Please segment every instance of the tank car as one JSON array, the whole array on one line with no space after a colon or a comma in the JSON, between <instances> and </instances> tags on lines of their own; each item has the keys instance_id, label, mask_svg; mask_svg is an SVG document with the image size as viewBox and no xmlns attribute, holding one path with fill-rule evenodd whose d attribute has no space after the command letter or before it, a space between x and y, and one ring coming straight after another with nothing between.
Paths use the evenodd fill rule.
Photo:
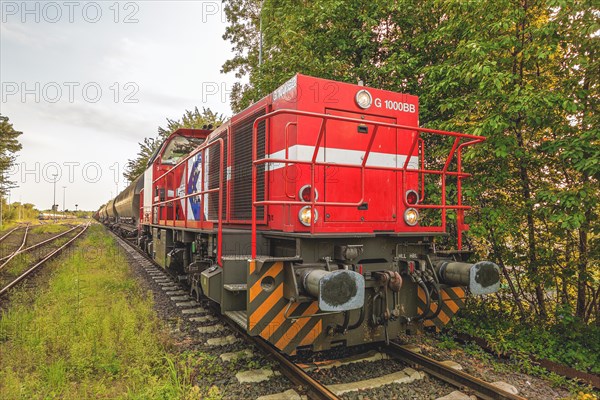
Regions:
<instances>
[{"instance_id":1,"label":"tank car","mask_svg":"<svg viewBox=\"0 0 600 400\"><path fill-rule=\"evenodd\" d=\"M119 231L122 235L127 237L136 236L137 232L140 213L140 193L144 185L143 176L141 176L136 179L125 189L115 197L114 202L115 222L114 229Z\"/></svg>"},{"instance_id":2,"label":"tank car","mask_svg":"<svg viewBox=\"0 0 600 400\"><path fill-rule=\"evenodd\" d=\"M108 221L108 216L107 207L108 203L106 204L104 204L101 210L101 218L103 222Z\"/></svg>"},{"instance_id":3,"label":"tank car","mask_svg":"<svg viewBox=\"0 0 600 400\"><path fill-rule=\"evenodd\" d=\"M38 218L40 220L47 220L62 219L60 220L67 219L74 219L77 217L73 215L72 215L57 213L39 213Z\"/></svg>"},{"instance_id":4,"label":"tank car","mask_svg":"<svg viewBox=\"0 0 600 400\"><path fill-rule=\"evenodd\" d=\"M111 199L106 205L105 211L106 213L106 222L111 225L117 222L117 212L115 208L115 199Z\"/></svg>"},{"instance_id":5,"label":"tank car","mask_svg":"<svg viewBox=\"0 0 600 400\"><path fill-rule=\"evenodd\" d=\"M116 220L136 226L139 244L157 263L189 283L192 295L210 298L222 312L251 334L263 338L285 353L293 354L302 349L320 350L389 340L400 333L417 331L424 326L443 327L464 304L466 296L492 293L499 288L499 268L491 262L466 263L469 252L462 248L463 233L468 230L464 214L470 207L462 203L462 181L470 176L461 169L464 149L483 141L484 137L418 127L418 97L297 74L282 86L214 130L179 130L171 135L153 157L144 174L116 198L116 211L108 203L108 221L115 212ZM439 246L443 240L456 244L454 250ZM139 218L131 216L139 201ZM456 233L449 231L451 220Z\"/></svg>"}]
</instances>

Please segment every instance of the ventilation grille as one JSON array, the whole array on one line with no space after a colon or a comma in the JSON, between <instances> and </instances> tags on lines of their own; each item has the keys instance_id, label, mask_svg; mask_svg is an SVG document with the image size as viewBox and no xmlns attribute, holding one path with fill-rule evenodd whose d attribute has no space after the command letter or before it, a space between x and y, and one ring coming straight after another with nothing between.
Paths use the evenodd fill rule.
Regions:
<instances>
[{"instance_id":1,"label":"ventilation grille","mask_svg":"<svg viewBox=\"0 0 600 400\"><path fill-rule=\"evenodd\" d=\"M207 174L208 180L208 189L214 189L219 187L219 178L221 162L220 145L216 144L208 148L208 170ZM223 139L224 153L224 162L223 181L221 185L223 194L222 201L222 219L226 219L227 191L227 173L226 175L228 158L227 149L227 131L223 131L217 138ZM208 220L218 220L218 206L219 192L209 193L208 214Z\"/></svg>"},{"instance_id":2,"label":"ventilation grille","mask_svg":"<svg viewBox=\"0 0 600 400\"><path fill-rule=\"evenodd\" d=\"M231 219L239 221L246 221L251 220L252 212L252 130L254 121L259 117L265 115L264 108L234 125L232 129L232 175L231 212ZM265 179L264 175L265 165L259 165L257 169L257 193L256 200L260 201L264 200L265 185ZM259 160L265 157L265 122L263 121L258 125L257 156ZM264 207L257 207L257 220L262 220L264 217Z\"/></svg>"}]
</instances>

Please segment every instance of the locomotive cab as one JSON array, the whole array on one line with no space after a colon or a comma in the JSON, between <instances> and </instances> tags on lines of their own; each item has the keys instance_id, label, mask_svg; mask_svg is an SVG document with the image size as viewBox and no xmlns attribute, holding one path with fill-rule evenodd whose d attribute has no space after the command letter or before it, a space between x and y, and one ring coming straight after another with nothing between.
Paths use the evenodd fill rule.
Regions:
<instances>
[{"instance_id":1,"label":"locomotive cab","mask_svg":"<svg viewBox=\"0 0 600 400\"><path fill-rule=\"evenodd\" d=\"M212 131L212 126L208 129L201 129L181 128L173 132L156 150L149 160L147 168L143 175L138 178L142 184L142 189L138 192L137 203L133 199L132 201L137 207L139 225L138 230L138 244L162 266L166 267L171 264L175 265L179 253L174 245L172 235L162 234L162 230L156 230L151 226L172 219L177 218L183 214L183 204L168 202L181 194L181 183L177 189L173 189L182 178L182 173L173 168L192 151L203 144Z\"/></svg>"},{"instance_id":2,"label":"locomotive cab","mask_svg":"<svg viewBox=\"0 0 600 400\"><path fill-rule=\"evenodd\" d=\"M171 174L168 173L179 163L179 161L190 153L204 142L212 130L202 129L193 129L181 128L172 133L163 143L158 149L150 160L146 171L144 175L144 188L151 189L145 192L144 204L163 203L163 205L154 209L152 216L153 223L156 223L174 218L182 213L182 209L181 204L173 203L169 203L168 201L175 198L178 194L176 190L171 189L182 179L181 175L181 171L175 171ZM150 207L146 206L144 210L142 218L149 218L149 211Z\"/></svg>"}]
</instances>

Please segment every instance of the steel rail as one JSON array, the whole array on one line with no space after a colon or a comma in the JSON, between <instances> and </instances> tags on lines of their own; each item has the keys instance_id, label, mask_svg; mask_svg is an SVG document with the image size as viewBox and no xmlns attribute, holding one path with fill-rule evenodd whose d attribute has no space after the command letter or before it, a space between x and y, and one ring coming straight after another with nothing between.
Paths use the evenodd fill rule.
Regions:
<instances>
[{"instance_id":1,"label":"steel rail","mask_svg":"<svg viewBox=\"0 0 600 400\"><path fill-rule=\"evenodd\" d=\"M393 357L408 361L411 363L420 365L425 372L454 386L460 388L465 387L473 391L477 397L486 400L527 400L522 397L503 390L491 384L473 376L447 366L439 362L421 354L411 351L399 345L392 342L383 349Z\"/></svg>"},{"instance_id":2,"label":"steel rail","mask_svg":"<svg viewBox=\"0 0 600 400\"><path fill-rule=\"evenodd\" d=\"M21 250L16 254L20 254L26 252L27 252L59 238L71 232L76 229L80 228L83 225L78 225L66 231L61 233L56 236L50 238L38 243ZM0 262L4 261L5 260L11 256L6 256L2 258L0 258Z\"/></svg>"},{"instance_id":3,"label":"steel rail","mask_svg":"<svg viewBox=\"0 0 600 400\"><path fill-rule=\"evenodd\" d=\"M458 388L466 387L472 390L479 398L489 400L526 400L526 399L508 392L461 371L455 370L425 356L410 351L395 343L391 343L385 349L392 357L406 360L411 363L420 365L425 372ZM326 386L313 378L300 367L289 359L266 341L257 336L251 336L235 322L225 315L221 315L221 321L225 322L230 328L241 335L249 342L264 352L277 363L283 375L295 384L303 388L310 399L321 400L339 400L339 397ZM134 249L148 260L155 263L149 256L128 240L122 238L109 230L114 236Z\"/></svg>"},{"instance_id":4,"label":"steel rail","mask_svg":"<svg viewBox=\"0 0 600 400\"><path fill-rule=\"evenodd\" d=\"M242 330L240 326L225 315L221 315L223 321L235 331L239 333L248 341L265 352L278 363L284 376L285 376L297 385L301 386L307 390L307 394L310 399L319 400L339 400L339 397L332 392L325 386L320 383L309 375L300 367L288 359L276 349L261 338L250 336L246 331ZM110 230L107 231L145 257L149 261L157 265L155 261L139 248L129 241L122 238Z\"/></svg>"},{"instance_id":5,"label":"steel rail","mask_svg":"<svg viewBox=\"0 0 600 400\"><path fill-rule=\"evenodd\" d=\"M5 258L6 260L4 263L0 265L0 270L6 266L21 250L25 245L27 238L29 229L29 225L28 224L25 228L25 233L24 233L22 242L17 250L15 250L12 254Z\"/></svg>"},{"instance_id":6,"label":"steel rail","mask_svg":"<svg viewBox=\"0 0 600 400\"><path fill-rule=\"evenodd\" d=\"M0 291L0 297L7 293L11 289L21 281L37 269L46 262L61 252L84 233L90 225L89 223L84 225L82 230L78 234L72 238L67 242L57 249L53 251L27 270L20 275L3 288Z\"/></svg>"},{"instance_id":7,"label":"steel rail","mask_svg":"<svg viewBox=\"0 0 600 400\"><path fill-rule=\"evenodd\" d=\"M303 369L293 362L271 345L260 337L256 336L251 336L246 332L236 323L223 314L223 320L234 330L243 335L245 339L263 351L278 364L283 375L297 385L305 389L308 398L315 400L339 400L338 396L332 392L329 388L313 378L308 374Z\"/></svg>"},{"instance_id":8,"label":"steel rail","mask_svg":"<svg viewBox=\"0 0 600 400\"><path fill-rule=\"evenodd\" d=\"M21 228L22 228L22 226L18 226L14 228L6 233L4 236L0 237L0 242L1 242L6 238L9 236L15 231Z\"/></svg>"}]
</instances>

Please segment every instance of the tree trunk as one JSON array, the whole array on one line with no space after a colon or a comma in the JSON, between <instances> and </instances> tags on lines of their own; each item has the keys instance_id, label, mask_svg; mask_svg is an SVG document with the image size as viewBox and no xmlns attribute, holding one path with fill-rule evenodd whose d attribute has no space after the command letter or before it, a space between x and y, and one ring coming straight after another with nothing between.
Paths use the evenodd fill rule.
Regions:
<instances>
[{"instance_id":1,"label":"tree trunk","mask_svg":"<svg viewBox=\"0 0 600 400\"><path fill-rule=\"evenodd\" d=\"M537 246L535 232L535 224L532 205L530 204L532 199L530 178L528 172L527 167L522 159L518 159L518 164L519 174L521 182L521 190L526 209L528 248L528 267L529 275L534 283L535 293L536 300L539 308L539 313L541 317L545 318L547 314L543 287L540 281L537 257ZM515 130L519 148L527 153L521 131L518 126Z\"/></svg>"},{"instance_id":2,"label":"tree trunk","mask_svg":"<svg viewBox=\"0 0 600 400\"><path fill-rule=\"evenodd\" d=\"M586 219L585 221L578 230L578 235L579 239L578 248L579 252L577 274L577 291L576 312L576 316L585 321L586 309L586 285L588 278L587 270L588 260L588 238L589 222L591 218L591 212L586 210L585 215Z\"/></svg>"},{"instance_id":3,"label":"tree trunk","mask_svg":"<svg viewBox=\"0 0 600 400\"><path fill-rule=\"evenodd\" d=\"M519 310L521 320L525 320L526 314L521 301L520 297L508 272L503 261L499 247L494 235L493 227L489 226L489 230L491 234L490 240L493 248L496 255L496 259L506 280L508 284L516 304Z\"/></svg>"},{"instance_id":4,"label":"tree trunk","mask_svg":"<svg viewBox=\"0 0 600 400\"><path fill-rule=\"evenodd\" d=\"M538 265L536 253L537 251L535 231L535 225L531 200L531 184L526 161L521 157L515 160L518 167L519 175L521 183L521 193L525 204L527 223L528 253L528 270L530 279L534 282L535 294L540 316L545 318L547 314L544 295L544 291L540 281ZM526 45L526 29L528 25L528 13L529 5L527 0L523 0L521 6L523 9L523 18L515 25L515 36L520 42L520 46L514 49L512 54L513 60L513 74L516 78L514 82L516 86L525 87L524 76L524 66L523 51ZM523 154L527 154L528 150L525 145L523 136L522 115L517 115L514 121L515 125L514 131L516 135L519 149L522 150Z\"/></svg>"}]
</instances>

